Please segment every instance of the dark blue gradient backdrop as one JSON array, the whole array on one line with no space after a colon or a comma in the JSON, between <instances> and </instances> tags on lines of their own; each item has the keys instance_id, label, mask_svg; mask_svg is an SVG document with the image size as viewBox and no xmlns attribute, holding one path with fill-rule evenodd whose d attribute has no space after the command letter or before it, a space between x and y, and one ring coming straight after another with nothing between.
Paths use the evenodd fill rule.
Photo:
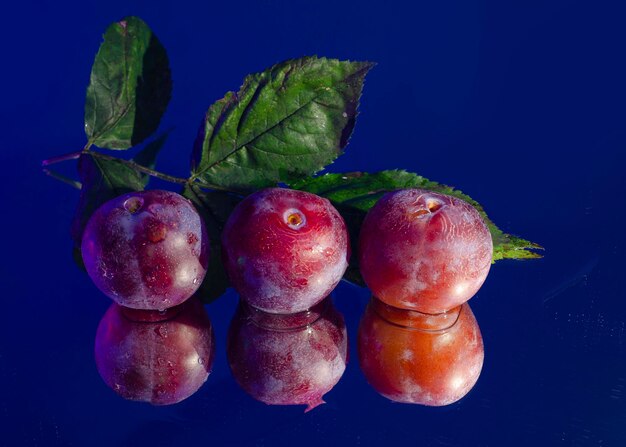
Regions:
<instances>
[{"instance_id":1,"label":"dark blue gradient backdrop","mask_svg":"<svg viewBox=\"0 0 626 447\"><path fill-rule=\"evenodd\" d=\"M65 2L23 0L2 5L0 138L2 255L0 273L3 310L0 338L0 446L305 446L328 445L513 446L626 446L626 296L624 292L626 197L625 153L626 147L626 9L621 2L555 0L410 2L298 0L163 2L147 1ZM110 302L72 262L69 226L79 193L41 174L39 164L43 158L80 149L84 143L83 120L84 97L93 58L108 24L129 14L140 16L153 28L169 53L174 82L173 97L161 127L175 126L158 162L161 170L184 177L198 124L209 105L240 85L243 77L285 59L309 54L379 62L368 76L355 131L345 154L329 168L332 172L402 168L457 187L477 199L504 230L538 242L547 247L544 260L497 263L471 305L482 330L486 352L484 368L476 387L459 403L440 409L390 403L370 388L359 369L355 346L357 324L369 297L368 291L342 283L333 298L346 319L350 340L350 364L341 382L325 397L328 403L304 415L302 407L270 407L252 400L233 382L225 356L226 331L238 297L232 291L207 307L216 334L217 352L213 373L200 391L181 404L163 408L121 400L98 376L92 353L96 328ZM59 167L66 175L75 175L74 164ZM151 187L171 187L155 180Z\"/></svg>"}]
</instances>

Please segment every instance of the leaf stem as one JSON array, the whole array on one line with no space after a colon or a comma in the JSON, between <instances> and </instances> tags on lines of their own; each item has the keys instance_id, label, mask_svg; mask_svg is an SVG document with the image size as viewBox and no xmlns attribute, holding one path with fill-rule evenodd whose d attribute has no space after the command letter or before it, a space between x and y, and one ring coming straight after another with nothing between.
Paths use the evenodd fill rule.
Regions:
<instances>
[{"instance_id":1,"label":"leaf stem","mask_svg":"<svg viewBox=\"0 0 626 447\"><path fill-rule=\"evenodd\" d=\"M78 189L82 188L80 182L75 181L47 169L44 167L70 160L76 160L82 155L87 154L100 159L119 162L134 170L165 181L182 185L191 184L195 184L201 188L218 191L245 194L244 192L237 190L207 183L194 176L187 179L166 174L144 166L132 160L127 160L102 153L90 150L91 143L87 143L85 147L81 150L43 160L42 163L43 171L48 175Z\"/></svg>"},{"instance_id":2,"label":"leaf stem","mask_svg":"<svg viewBox=\"0 0 626 447\"><path fill-rule=\"evenodd\" d=\"M178 177L162 173L139 164L132 160L127 160L115 157L98 152L90 151L85 151L92 156L98 158L111 161L116 161L126 165L127 166L132 169L162 180L183 185L189 183L188 179Z\"/></svg>"},{"instance_id":3,"label":"leaf stem","mask_svg":"<svg viewBox=\"0 0 626 447\"><path fill-rule=\"evenodd\" d=\"M70 160L73 160L78 159L83 152L83 150L74 152L50 158L42 161L42 167L43 167Z\"/></svg>"},{"instance_id":4,"label":"leaf stem","mask_svg":"<svg viewBox=\"0 0 626 447\"><path fill-rule=\"evenodd\" d=\"M51 177L69 185L79 190L83 187L82 186L81 182L71 179L46 168L44 168L43 171L46 174Z\"/></svg>"}]
</instances>

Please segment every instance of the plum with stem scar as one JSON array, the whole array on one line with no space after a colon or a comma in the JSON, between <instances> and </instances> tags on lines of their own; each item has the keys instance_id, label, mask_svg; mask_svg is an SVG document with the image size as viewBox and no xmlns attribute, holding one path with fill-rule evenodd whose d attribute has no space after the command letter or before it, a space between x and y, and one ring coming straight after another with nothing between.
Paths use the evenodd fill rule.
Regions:
<instances>
[{"instance_id":1,"label":"plum with stem scar","mask_svg":"<svg viewBox=\"0 0 626 447\"><path fill-rule=\"evenodd\" d=\"M278 188L271 188L256 192L245 199L236 207L226 224L222 237L223 257L225 268L234 287L249 304L264 311L274 313L289 313L305 311L326 297L335 287L342 277L348 265L349 253L349 240L345 223L337 211L328 200L307 192Z\"/></svg>"},{"instance_id":2,"label":"plum with stem scar","mask_svg":"<svg viewBox=\"0 0 626 447\"><path fill-rule=\"evenodd\" d=\"M209 251L208 237L203 221L191 203L180 195L168 191L152 190L126 194L106 202L91 217L83 234L81 250L87 272L98 288L108 296L122 306L138 309L161 310L180 304L192 296L202 283L207 270Z\"/></svg>"},{"instance_id":3,"label":"plum with stem scar","mask_svg":"<svg viewBox=\"0 0 626 447\"><path fill-rule=\"evenodd\" d=\"M465 201L454 197L418 189L408 189L388 193L380 199L367 215L362 225L359 242L359 265L364 280L375 296L391 306L429 313L445 312L469 300L480 288L487 276L492 261L493 247L490 232L477 210Z\"/></svg>"}]
</instances>

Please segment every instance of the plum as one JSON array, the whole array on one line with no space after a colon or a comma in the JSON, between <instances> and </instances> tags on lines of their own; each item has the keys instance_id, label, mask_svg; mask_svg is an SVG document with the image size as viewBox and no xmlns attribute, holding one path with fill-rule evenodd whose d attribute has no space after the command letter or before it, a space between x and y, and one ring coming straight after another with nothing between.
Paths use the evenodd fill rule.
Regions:
<instances>
[{"instance_id":1,"label":"plum","mask_svg":"<svg viewBox=\"0 0 626 447\"><path fill-rule=\"evenodd\" d=\"M249 304L267 312L278 313L292 313L305 311L326 297L336 287L347 267L350 254L348 236L345 222L328 200L307 192L278 188L269 188L250 195L237 206L227 221L222 237L223 257L225 268L234 287Z\"/></svg>"},{"instance_id":2,"label":"plum","mask_svg":"<svg viewBox=\"0 0 626 447\"><path fill-rule=\"evenodd\" d=\"M467 303L440 314L426 314L415 311L394 308L373 297L360 323L358 334L358 352L361 369L370 385L380 394L393 401L431 406L444 406L457 401L467 394L477 382L484 361L484 348L481 333L473 313Z\"/></svg>"},{"instance_id":3,"label":"plum","mask_svg":"<svg viewBox=\"0 0 626 447\"><path fill-rule=\"evenodd\" d=\"M385 194L368 213L362 225L359 240L359 264L363 279L375 296L391 306L429 313L439 313L453 308L469 300L479 289L487 277L492 262L493 246L490 232L477 210L465 201L454 197L418 189L406 189Z\"/></svg>"},{"instance_id":4,"label":"plum","mask_svg":"<svg viewBox=\"0 0 626 447\"><path fill-rule=\"evenodd\" d=\"M208 263L209 249L208 237L203 221L191 203L180 195L168 191L152 190L126 194L110 200L97 209L88 222L83 235L81 249L86 270L93 281L100 290L119 304L129 308L160 310L177 305L188 299L197 290L205 276Z\"/></svg>"},{"instance_id":5,"label":"plum","mask_svg":"<svg viewBox=\"0 0 626 447\"><path fill-rule=\"evenodd\" d=\"M214 342L212 326L202 305L195 298L163 312L131 309L124 308L114 303L107 310L98 327L95 343L95 358L98 371L105 383L124 399L148 402L154 405L167 405L180 402L195 393L207 379L211 370L214 356Z\"/></svg>"},{"instance_id":6,"label":"plum","mask_svg":"<svg viewBox=\"0 0 626 447\"><path fill-rule=\"evenodd\" d=\"M343 317L333 306L329 298L307 311L295 314L280 315L263 312L241 301L229 329L227 348L228 361L233 375L240 386L253 398L270 405L307 405L308 411L323 403L322 397L337 384L344 372L347 360L347 334Z\"/></svg>"}]
</instances>

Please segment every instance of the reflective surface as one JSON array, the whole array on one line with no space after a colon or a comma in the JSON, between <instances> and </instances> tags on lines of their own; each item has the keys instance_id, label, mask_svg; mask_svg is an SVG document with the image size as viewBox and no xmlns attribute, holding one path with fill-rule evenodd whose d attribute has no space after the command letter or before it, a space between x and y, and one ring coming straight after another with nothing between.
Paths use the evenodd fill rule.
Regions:
<instances>
[{"instance_id":1,"label":"reflective surface","mask_svg":"<svg viewBox=\"0 0 626 447\"><path fill-rule=\"evenodd\" d=\"M309 311L300 314L282 315L265 313L241 302L231 323L227 343L227 353L229 365L237 383L253 398L270 405L306 405L307 412L324 403L323 396L338 383L346 368L348 339L343 317L333 306L328 297Z\"/></svg>"},{"instance_id":2,"label":"reflective surface","mask_svg":"<svg viewBox=\"0 0 626 447\"><path fill-rule=\"evenodd\" d=\"M444 406L458 401L470 391L478 379L483 365L484 355L483 341L478 324L468 304L464 304L444 313L433 315L393 308L374 297L368 305L359 327L358 336L358 350L360 366L367 380L377 392L395 402L410 403L432 406Z\"/></svg>"},{"instance_id":3,"label":"reflective surface","mask_svg":"<svg viewBox=\"0 0 626 447\"><path fill-rule=\"evenodd\" d=\"M215 345L211 324L201 304L193 298L176 308L163 312L132 310L130 312L116 304L111 305L101 320L97 330L95 342L95 356L96 366L101 377L109 387L124 399L147 402L156 405L168 405L177 403L187 398L196 392L208 378L213 364Z\"/></svg>"},{"instance_id":4,"label":"reflective surface","mask_svg":"<svg viewBox=\"0 0 626 447\"><path fill-rule=\"evenodd\" d=\"M292 446L297 445L554 446L626 446L626 302L624 295L626 198L626 87L624 7L621 2L544 1L528 2L406 2L387 6L380 2L283 1L170 3L131 1L56 3L30 0L4 5L0 36L3 52L0 158L2 253L0 272L3 312L0 328L0 408L3 446ZM82 124L85 91L93 58L106 25L128 13L141 15L159 36L171 58L175 92L161 127L174 127L157 165L174 176L188 174L188 158L201 117L211 103L239 86L244 76L283 59L308 54L378 61L368 78L355 131L345 155L330 167L337 172L402 168L454 185L478 200L501 228L546 246L546 258L535 262L503 262L493 265L484 285L470 303L481 329L485 352L484 365L476 385L460 402L440 408L392 403L372 389L359 367L356 344L359 324L372 294L344 283L333 294L337 310L344 316L349 342L349 361L339 383L323 397L326 403L305 414L302 406L268 406L251 398L235 383L226 358L227 333L238 302L233 291L205 307L215 333L215 358L211 374L197 392L177 405L158 406L121 399L99 376L93 349L98 324L111 304L72 261L69 230L78 192L39 173L39 161L54 154L81 149L85 140ZM73 176L74 168L69 164L60 171ZM155 180L152 187L171 187Z\"/></svg>"}]
</instances>

